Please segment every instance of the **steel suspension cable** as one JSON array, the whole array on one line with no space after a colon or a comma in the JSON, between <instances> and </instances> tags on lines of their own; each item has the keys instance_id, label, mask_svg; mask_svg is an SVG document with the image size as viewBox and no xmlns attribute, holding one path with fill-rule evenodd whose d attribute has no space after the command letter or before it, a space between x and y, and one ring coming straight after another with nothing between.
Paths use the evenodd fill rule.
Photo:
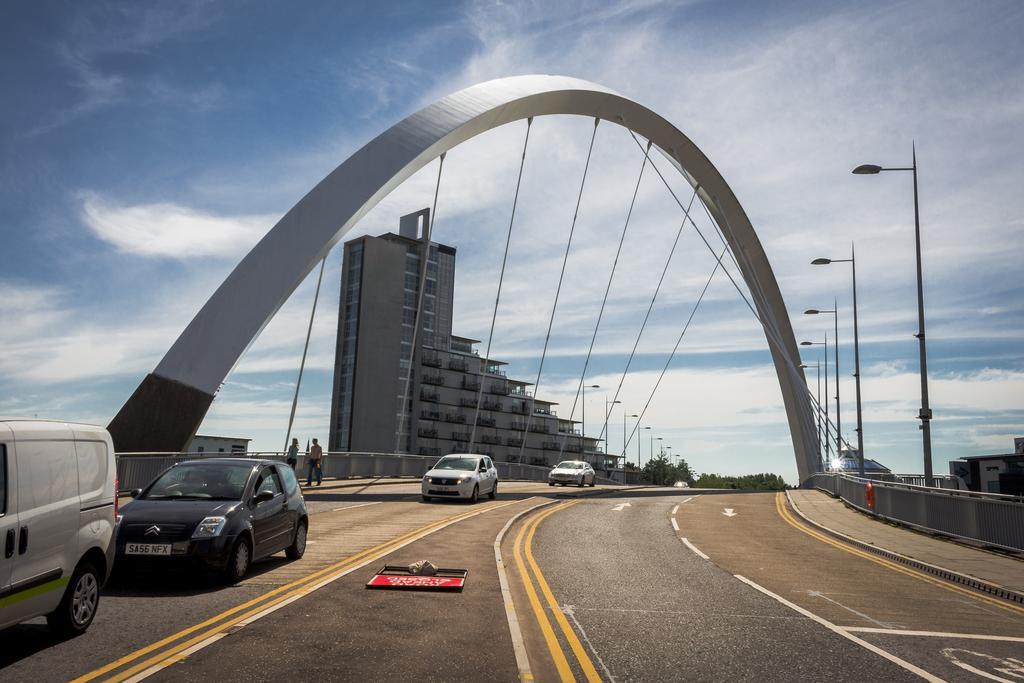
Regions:
<instances>
[{"instance_id":1,"label":"steel suspension cable","mask_svg":"<svg viewBox=\"0 0 1024 683\"><path fill-rule=\"evenodd\" d=\"M644 156L644 160L640 170L613 263L586 358L569 417L571 431L571 424L584 382L589 363L599 330L608 297L635 204L639 189L649 158L649 153L652 143L649 142ZM581 424L581 457L585 450L585 424ZM560 443L559 461L564 452L568 434L567 432Z\"/></svg>"},{"instance_id":2,"label":"steel suspension cable","mask_svg":"<svg viewBox=\"0 0 1024 683\"><path fill-rule=\"evenodd\" d=\"M694 318L715 275L721 267L721 257L716 263L691 311L689 316L678 337L676 343L665 364L639 416L637 423L634 427L627 441L627 448L644 417L659 387L661 382L677 352L680 345Z\"/></svg>"},{"instance_id":3,"label":"steel suspension cable","mask_svg":"<svg viewBox=\"0 0 1024 683\"><path fill-rule=\"evenodd\" d=\"M490 360L490 353L494 332L497 313L500 301L501 290L506 267L510 243L518 201L533 117L528 117L527 122L527 129L524 140L511 213L497 289L495 301L485 355L481 362L480 378L468 452L473 452L483 392L487 364Z\"/></svg>"},{"instance_id":4,"label":"steel suspension cable","mask_svg":"<svg viewBox=\"0 0 1024 683\"><path fill-rule=\"evenodd\" d=\"M288 452L289 443L295 415L297 407L297 402L305 365L311 334L316 309L327 255L325 255L321 262L313 303L308 326L307 333L294 394L288 424L283 452Z\"/></svg>"},{"instance_id":5,"label":"steel suspension cable","mask_svg":"<svg viewBox=\"0 0 1024 683\"><path fill-rule=\"evenodd\" d=\"M418 336L422 314L426 280L432 235L432 227L436 217L436 210L440 184L446 153L442 153L439 158L439 166L431 212L424 224L424 234L422 240L416 311L414 322L409 361L404 384L402 408L400 412L398 429L396 433L395 453L399 453L406 423L405 417L407 411L411 413L412 409L408 394L411 382L411 377L417 354Z\"/></svg>"},{"instance_id":6,"label":"steel suspension cable","mask_svg":"<svg viewBox=\"0 0 1024 683\"><path fill-rule=\"evenodd\" d=\"M523 429L519 452L519 461L522 462L525 446L534 412L536 397L539 390L542 373L562 286L582 198L587 178L598 126L601 119L595 119L594 126L573 217L568 237L551 313L535 382L526 421Z\"/></svg>"},{"instance_id":7,"label":"steel suspension cable","mask_svg":"<svg viewBox=\"0 0 1024 683\"><path fill-rule=\"evenodd\" d=\"M621 390L634 358L640 341L665 278L679 241L686 224L685 217L678 229L655 290L653 294L639 331L612 400L606 411L604 424L599 439L605 436L611 412L620 394ZM687 211L687 215L697 195L697 189L695 188ZM627 454L623 452L623 458Z\"/></svg>"}]
</instances>

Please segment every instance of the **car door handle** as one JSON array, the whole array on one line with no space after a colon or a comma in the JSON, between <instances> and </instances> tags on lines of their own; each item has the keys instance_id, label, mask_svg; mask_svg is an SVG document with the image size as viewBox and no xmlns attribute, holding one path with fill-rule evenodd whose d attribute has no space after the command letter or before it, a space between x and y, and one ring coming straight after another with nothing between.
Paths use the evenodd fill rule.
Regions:
<instances>
[{"instance_id":1,"label":"car door handle","mask_svg":"<svg viewBox=\"0 0 1024 683\"><path fill-rule=\"evenodd\" d=\"M15 532L13 528L7 530L5 544L5 558L10 558L14 555L15 541Z\"/></svg>"},{"instance_id":2,"label":"car door handle","mask_svg":"<svg viewBox=\"0 0 1024 683\"><path fill-rule=\"evenodd\" d=\"M28 539L28 530L27 526L22 526L20 532L19 544L18 551L19 556L23 554L27 551Z\"/></svg>"}]
</instances>

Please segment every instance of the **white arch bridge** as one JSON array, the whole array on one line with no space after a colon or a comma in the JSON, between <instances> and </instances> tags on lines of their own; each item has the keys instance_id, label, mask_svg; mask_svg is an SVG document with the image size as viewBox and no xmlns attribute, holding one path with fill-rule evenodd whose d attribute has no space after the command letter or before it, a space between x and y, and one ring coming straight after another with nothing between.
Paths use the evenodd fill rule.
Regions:
<instances>
[{"instance_id":1,"label":"white arch bridge","mask_svg":"<svg viewBox=\"0 0 1024 683\"><path fill-rule=\"evenodd\" d=\"M148 374L108 426L119 452L181 451L198 429L218 389L244 352L300 283L371 208L416 171L462 143L489 130L514 121L527 121L527 141L533 118L548 115L577 115L602 121L624 127L630 132L648 163L661 175L652 149L660 153L691 186L716 227L718 245L712 244L689 217L690 207L676 197L676 201L716 261L716 271L727 256L743 278L747 292L722 268L763 328L771 352L787 414L797 468L801 481L819 469L819 441L813 400L808 391L789 317L770 263L743 208L718 170L678 128L652 110L595 83L562 76L521 76L485 82L447 96L400 121L354 153L307 194L249 252L188 325L152 373Z\"/></svg>"}]
</instances>

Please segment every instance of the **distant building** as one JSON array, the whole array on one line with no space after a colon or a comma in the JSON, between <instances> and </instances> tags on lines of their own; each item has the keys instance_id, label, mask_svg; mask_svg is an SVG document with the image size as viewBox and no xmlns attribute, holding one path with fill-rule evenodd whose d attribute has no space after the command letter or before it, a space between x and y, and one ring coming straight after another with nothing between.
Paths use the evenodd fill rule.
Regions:
<instances>
[{"instance_id":1,"label":"distant building","mask_svg":"<svg viewBox=\"0 0 1024 683\"><path fill-rule=\"evenodd\" d=\"M429 218L428 208L401 218L399 234L360 237L344 244L329 451L376 452L399 452L435 456L469 450L478 395L482 387L474 452L490 455L494 460L548 465L559 459L586 459L602 470L614 467L615 458L597 451L598 439L583 439L576 433L576 422L557 417L553 403L531 396L530 383L506 377L501 360L481 358L474 346L479 341L452 335L456 248L432 242L429 246L423 301L407 401L403 401L418 308L423 228Z\"/></svg>"},{"instance_id":2,"label":"distant building","mask_svg":"<svg viewBox=\"0 0 1024 683\"><path fill-rule=\"evenodd\" d=\"M213 453L246 453L248 450L248 445L251 439L245 438L237 438L214 436L195 435L186 447L183 452L190 453L202 453L206 454Z\"/></svg>"},{"instance_id":3,"label":"distant building","mask_svg":"<svg viewBox=\"0 0 1024 683\"><path fill-rule=\"evenodd\" d=\"M1016 495L1024 495L1024 438L1014 438L1015 453L972 456L965 457L949 462L950 473L963 479L970 490L982 492Z\"/></svg>"}]
</instances>

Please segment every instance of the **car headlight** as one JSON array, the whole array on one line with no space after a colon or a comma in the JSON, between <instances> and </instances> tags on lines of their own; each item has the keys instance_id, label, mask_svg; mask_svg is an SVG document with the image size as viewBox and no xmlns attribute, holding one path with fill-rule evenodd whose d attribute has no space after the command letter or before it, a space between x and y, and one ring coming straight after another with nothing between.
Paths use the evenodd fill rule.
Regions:
<instances>
[{"instance_id":1,"label":"car headlight","mask_svg":"<svg viewBox=\"0 0 1024 683\"><path fill-rule=\"evenodd\" d=\"M204 518L197 526L193 534L192 538L209 538L217 536L222 532L226 524L226 517L222 516L210 516Z\"/></svg>"}]
</instances>

